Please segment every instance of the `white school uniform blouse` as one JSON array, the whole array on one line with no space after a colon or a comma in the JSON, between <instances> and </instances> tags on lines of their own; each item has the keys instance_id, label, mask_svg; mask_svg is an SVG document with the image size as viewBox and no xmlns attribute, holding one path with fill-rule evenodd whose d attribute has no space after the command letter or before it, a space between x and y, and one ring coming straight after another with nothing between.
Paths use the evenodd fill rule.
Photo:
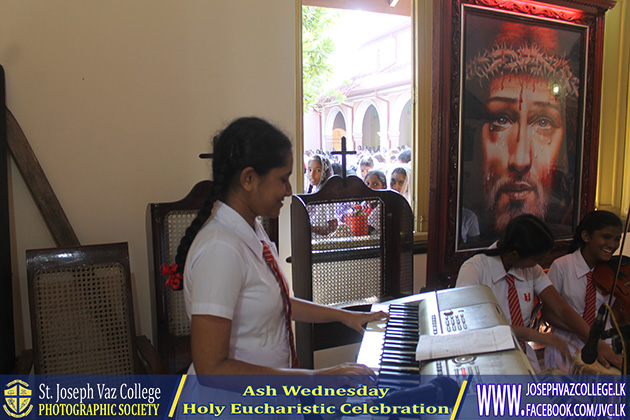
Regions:
<instances>
[{"instance_id":1,"label":"white school uniform blouse","mask_svg":"<svg viewBox=\"0 0 630 420\"><path fill-rule=\"evenodd\" d=\"M585 300L587 280L587 274L590 270L579 249L574 252L566 255L555 260L551 266L548 275L552 283L568 304L582 317L585 307ZM568 373L571 367L570 361L565 361L558 350L548 345L545 349L545 368L556 368ZM560 329L554 328L554 333L569 342L570 348L574 352L580 350L584 344L577 335ZM608 303L608 296L603 294L596 286L596 311L604 302ZM610 319L607 327L610 328Z\"/></svg>"},{"instance_id":2,"label":"white school uniform blouse","mask_svg":"<svg viewBox=\"0 0 630 420\"><path fill-rule=\"evenodd\" d=\"M290 351L285 323L281 292L276 279L264 259L262 241L267 242L278 262L277 250L258 221L253 229L240 214L223 202L216 201L210 221L200 231L194 239L187 258L184 273L184 283L185 303L188 316L197 315L212 315L232 320L229 354L230 358L268 367L290 368ZM188 374L195 374L194 364L190 365Z\"/></svg>"},{"instance_id":3,"label":"white school uniform blouse","mask_svg":"<svg viewBox=\"0 0 630 420\"><path fill-rule=\"evenodd\" d=\"M517 290L524 326L528 326L531 321L531 316L534 306L534 295L541 292L552 284L547 276L539 265L528 268L511 268L507 273L499 256L490 256L483 254L477 254L464 262L460 269L457 279L456 287L471 285L486 285L493 291L506 318L512 323L510 315L508 295L508 282L504 279L508 273L515 277L515 286ZM533 349L527 344L526 353L534 370L538 372L540 368ZM495 242L490 248L496 248Z\"/></svg>"}]
</instances>

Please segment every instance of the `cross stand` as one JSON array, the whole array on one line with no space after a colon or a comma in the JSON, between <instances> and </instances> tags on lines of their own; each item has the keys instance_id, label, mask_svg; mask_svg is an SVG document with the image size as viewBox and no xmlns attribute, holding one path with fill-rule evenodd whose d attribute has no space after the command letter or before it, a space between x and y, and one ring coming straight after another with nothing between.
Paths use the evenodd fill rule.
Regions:
<instances>
[{"instance_id":1,"label":"cross stand","mask_svg":"<svg viewBox=\"0 0 630 420\"><path fill-rule=\"evenodd\" d=\"M342 157L342 164L341 173L343 182L343 186L345 187L347 186L347 182L346 159L346 155L351 154L355 154L358 152L354 151L347 151L346 144L346 138L344 135L341 139L341 142L342 150L339 152L334 151L330 153L336 155L341 155Z\"/></svg>"}]
</instances>

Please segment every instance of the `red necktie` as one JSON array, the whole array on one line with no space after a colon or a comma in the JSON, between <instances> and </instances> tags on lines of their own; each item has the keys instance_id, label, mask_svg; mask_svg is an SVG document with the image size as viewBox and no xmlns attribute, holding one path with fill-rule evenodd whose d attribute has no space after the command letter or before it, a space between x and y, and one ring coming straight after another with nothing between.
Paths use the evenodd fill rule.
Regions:
<instances>
[{"instance_id":1,"label":"red necktie","mask_svg":"<svg viewBox=\"0 0 630 420\"><path fill-rule=\"evenodd\" d=\"M585 299L585 308L583 314L583 319L587 322L588 326L592 324L595 318L596 306L596 291L593 279L593 274L591 270L586 274L587 280Z\"/></svg>"},{"instance_id":2,"label":"red necktie","mask_svg":"<svg viewBox=\"0 0 630 420\"><path fill-rule=\"evenodd\" d=\"M508 283L508 299L511 322L512 326L524 326L523 318L517 291L515 285L515 278L511 275L507 274L505 278ZM525 344L523 340L519 340L519 344L525 353Z\"/></svg>"},{"instance_id":3,"label":"red necktie","mask_svg":"<svg viewBox=\"0 0 630 420\"><path fill-rule=\"evenodd\" d=\"M285 318L285 323L287 330L288 339L290 347L291 361L291 368L299 368L299 363L295 346L293 329L292 328L292 308L287 284L268 245L263 241L261 241L263 245L263 254L264 258L275 277L280 287L284 310Z\"/></svg>"}]
</instances>

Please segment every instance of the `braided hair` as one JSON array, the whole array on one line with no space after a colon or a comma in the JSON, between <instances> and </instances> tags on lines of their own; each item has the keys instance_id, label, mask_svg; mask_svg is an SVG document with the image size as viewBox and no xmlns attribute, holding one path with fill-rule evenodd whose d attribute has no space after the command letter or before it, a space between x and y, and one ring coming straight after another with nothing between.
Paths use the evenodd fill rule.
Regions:
<instances>
[{"instance_id":1,"label":"braided hair","mask_svg":"<svg viewBox=\"0 0 630 420\"><path fill-rule=\"evenodd\" d=\"M623 222L617 215L609 211L601 210L598 210L587 213L577 226L573 239L569 248L569 252L573 252L587 245L581 235L584 231L591 235L597 230L601 230L610 226L618 227L623 229Z\"/></svg>"},{"instance_id":2,"label":"braided hair","mask_svg":"<svg viewBox=\"0 0 630 420\"><path fill-rule=\"evenodd\" d=\"M213 185L196 217L191 223L180 242L175 259L178 274L183 272L187 255L194 238L211 215L214 204L217 200L224 200L243 169L251 166L258 175L265 176L270 170L286 165L291 154L292 146L290 139L280 130L265 120L255 117L243 117L233 121L213 139Z\"/></svg>"},{"instance_id":3,"label":"braided hair","mask_svg":"<svg viewBox=\"0 0 630 420\"><path fill-rule=\"evenodd\" d=\"M510 220L503 232L497 244L497 247L483 251L486 255L493 256L497 256L516 251L521 258L526 258L534 255L538 255L550 251L554 245L554 237L551 231L541 219L531 214L522 214Z\"/></svg>"}]
</instances>

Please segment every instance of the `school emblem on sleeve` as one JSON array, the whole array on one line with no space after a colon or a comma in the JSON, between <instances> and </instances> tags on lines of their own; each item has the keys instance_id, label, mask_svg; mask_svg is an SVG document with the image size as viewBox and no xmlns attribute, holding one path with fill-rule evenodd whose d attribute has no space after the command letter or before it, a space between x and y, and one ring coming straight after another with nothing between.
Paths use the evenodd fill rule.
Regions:
<instances>
[{"instance_id":1,"label":"school emblem on sleeve","mask_svg":"<svg viewBox=\"0 0 630 420\"><path fill-rule=\"evenodd\" d=\"M4 393L5 400L6 404L3 406L5 411L10 417L21 418L29 414L32 409L31 401L32 391L27 383L18 379L7 384Z\"/></svg>"}]
</instances>

